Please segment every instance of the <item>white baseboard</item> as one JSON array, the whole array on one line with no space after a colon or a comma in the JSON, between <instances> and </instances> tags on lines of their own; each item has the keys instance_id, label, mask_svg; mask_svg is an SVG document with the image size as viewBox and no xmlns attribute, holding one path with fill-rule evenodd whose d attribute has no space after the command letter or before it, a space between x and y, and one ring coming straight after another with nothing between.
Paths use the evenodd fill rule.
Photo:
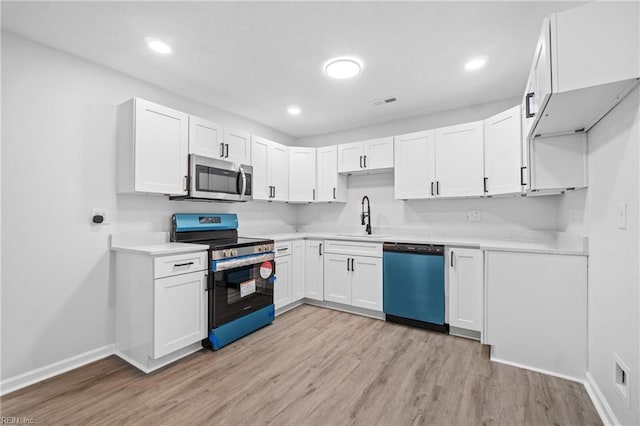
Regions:
<instances>
[{"instance_id":1,"label":"white baseboard","mask_svg":"<svg viewBox=\"0 0 640 426\"><path fill-rule=\"evenodd\" d=\"M5 380L0 383L0 395L5 395L9 393L36 383L58 375L114 354L114 345L112 344L89 351L36 369Z\"/></svg>"},{"instance_id":2,"label":"white baseboard","mask_svg":"<svg viewBox=\"0 0 640 426\"><path fill-rule=\"evenodd\" d=\"M495 362L515 367L532 371L547 375L552 376L571 381L577 382L582 384L586 383L584 379L566 375L534 367L500 359L496 358L491 353L490 361Z\"/></svg>"},{"instance_id":3,"label":"white baseboard","mask_svg":"<svg viewBox=\"0 0 640 426\"><path fill-rule=\"evenodd\" d=\"M598 386L593 377L588 371L586 375L585 387L604 425L618 425L620 424L611 407Z\"/></svg>"}]
</instances>

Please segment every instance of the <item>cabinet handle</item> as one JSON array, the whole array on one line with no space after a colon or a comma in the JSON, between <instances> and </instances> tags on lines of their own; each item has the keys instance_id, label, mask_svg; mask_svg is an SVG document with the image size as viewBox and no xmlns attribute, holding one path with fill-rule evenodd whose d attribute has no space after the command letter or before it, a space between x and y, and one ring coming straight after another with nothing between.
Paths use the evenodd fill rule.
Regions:
<instances>
[{"instance_id":1,"label":"cabinet handle","mask_svg":"<svg viewBox=\"0 0 640 426\"><path fill-rule=\"evenodd\" d=\"M367 163L366 165L367 160L367 156L365 154L364 159L364 168L367 168Z\"/></svg>"},{"instance_id":2,"label":"cabinet handle","mask_svg":"<svg viewBox=\"0 0 640 426\"><path fill-rule=\"evenodd\" d=\"M436 195L439 195L439 181L436 181Z\"/></svg>"},{"instance_id":3,"label":"cabinet handle","mask_svg":"<svg viewBox=\"0 0 640 426\"><path fill-rule=\"evenodd\" d=\"M360 156L360 168L363 168L362 162L363 156Z\"/></svg>"},{"instance_id":4,"label":"cabinet handle","mask_svg":"<svg viewBox=\"0 0 640 426\"><path fill-rule=\"evenodd\" d=\"M520 168L521 180L521 186L525 186L527 184L524 181L524 171L525 171L527 167L524 166Z\"/></svg>"},{"instance_id":5,"label":"cabinet handle","mask_svg":"<svg viewBox=\"0 0 640 426\"><path fill-rule=\"evenodd\" d=\"M533 97L535 92L531 92L526 94L525 99L525 117L527 118L531 118L535 116L535 115L536 114L531 112L530 101Z\"/></svg>"},{"instance_id":6,"label":"cabinet handle","mask_svg":"<svg viewBox=\"0 0 640 426\"><path fill-rule=\"evenodd\" d=\"M450 266L453 267L454 267L454 258L455 254L452 250L450 257Z\"/></svg>"},{"instance_id":7,"label":"cabinet handle","mask_svg":"<svg viewBox=\"0 0 640 426\"><path fill-rule=\"evenodd\" d=\"M312 189L312 199L314 200L316 199L315 190L315 189L316 188Z\"/></svg>"},{"instance_id":8,"label":"cabinet handle","mask_svg":"<svg viewBox=\"0 0 640 426\"><path fill-rule=\"evenodd\" d=\"M224 143L220 143L220 157L223 158L224 158Z\"/></svg>"},{"instance_id":9,"label":"cabinet handle","mask_svg":"<svg viewBox=\"0 0 640 426\"><path fill-rule=\"evenodd\" d=\"M350 271L349 264L350 259L348 258L347 257L346 263L347 267L347 271Z\"/></svg>"},{"instance_id":10,"label":"cabinet handle","mask_svg":"<svg viewBox=\"0 0 640 426\"><path fill-rule=\"evenodd\" d=\"M333 191L333 198L335 201L336 197L336 189L334 186Z\"/></svg>"},{"instance_id":11,"label":"cabinet handle","mask_svg":"<svg viewBox=\"0 0 640 426\"><path fill-rule=\"evenodd\" d=\"M276 188L277 187L273 186L273 198L277 197L276 196Z\"/></svg>"},{"instance_id":12,"label":"cabinet handle","mask_svg":"<svg viewBox=\"0 0 640 426\"><path fill-rule=\"evenodd\" d=\"M190 262L189 262L178 264L174 264L174 268L176 267L180 267L192 265L195 263L192 261Z\"/></svg>"},{"instance_id":13,"label":"cabinet handle","mask_svg":"<svg viewBox=\"0 0 640 426\"><path fill-rule=\"evenodd\" d=\"M183 180L184 190L185 192L188 191L189 182L189 178L188 176L184 176Z\"/></svg>"},{"instance_id":14,"label":"cabinet handle","mask_svg":"<svg viewBox=\"0 0 640 426\"><path fill-rule=\"evenodd\" d=\"M228 158L229 154L229 144L225 144L225 158Z\"/></svg>"},{"instance_id":15,"label":"cabinet handle","mask_svg":"<svg viewBox=\"0 0 640 426\"><path fill-rule=\"evenodd\" d=\"M322 256L322 243L319 243L319 255Z\"/></svg>"},{"instance_id":16,"label":"cabinet handle","mask_svg":"<svg viewBox=\"0 0 640 426\"><path fill-rule=\"evenodd\" d=\"M487 184L488 178L486 177L485 176L483 181L484 189L484 193L488 193Z\"/></svg>"},{"instance_id":17,"label":"cabinet handle","mask_svg":"<svg viewBox=\"0 0 640 426\"><path fill-rule=\"evenodd\" d=\"M431 195L433 196L435 195L434 192L434 183L432 180L430 187L431 191Z\"/></svg>"},{"instance_id":18,"label":"cabinet handle","mask_svg":"<svg viewBox=\"0 0 640 426\"><path fill-rule=\"evenodd\" d=\"M354 258L351 258L351 271L352 271L356 270L354 268Z\"/></svg>"},{"instance_id":19,"label":"cabinet handle","mask_svg":"<svg viewBox=\"0 0 640 426\"><path fill-rule=\"evenodd\" d=\"M283 252L288 250L288 247L283 247L285 248L278 248L277 251L279 252Z\"/></svg>"}]
</instances>

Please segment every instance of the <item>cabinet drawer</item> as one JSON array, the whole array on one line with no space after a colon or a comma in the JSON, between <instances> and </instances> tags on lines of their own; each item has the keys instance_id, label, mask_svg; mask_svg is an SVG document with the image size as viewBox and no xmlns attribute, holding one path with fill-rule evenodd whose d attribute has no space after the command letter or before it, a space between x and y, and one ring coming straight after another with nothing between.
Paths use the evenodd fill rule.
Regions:
<instances>
[{"instance_id":1,"label":"cabinet drawer","mask_svg":"<svg viewBox=\"0 0 640 426\"><path fill-rule=\"evenodd\" d=\"M207 252L198 252L194 253L182 254L177 255L156 257L154 260L154 278L159 278L193 272L207 269Z\"/></svg>"},{"instance_id":2,"label":"cabinet drawer","mask_svg":"<svg viewBox=\"0 0 640 426\"><path fill-rule=\"evenodd\" d=\"M282 242L279 242L275 243L275 257L277 258L282 256L291 255L292 253L292 242L290 241L286 241Z\"/></svg>"},{"instance_id":3,"label":"cabinet drawer","mask_svg":"<svg viewBox=\"0 0 640 426\"><path fill-rule=\"evenodd\" d=\"M325 243L325 252L330 253L359 256L382 257L382 243L372 243L352 241L326 240Z\"/></svg>"}]
</instances>

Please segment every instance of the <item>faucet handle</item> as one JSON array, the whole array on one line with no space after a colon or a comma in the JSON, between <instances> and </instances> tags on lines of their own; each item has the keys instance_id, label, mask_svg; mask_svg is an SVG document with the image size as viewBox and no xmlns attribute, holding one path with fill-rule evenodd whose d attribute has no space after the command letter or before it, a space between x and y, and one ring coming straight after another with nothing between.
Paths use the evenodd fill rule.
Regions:
<instances>
[{"instance_id":1,"label":"faucet handle","mask_svg":"<svg viewBox=\"0 0 640 426\"><path fill-rule=\"evenodd\" d=\"M363 213L362 212L360 216L361 218L361 225L365 225L365 214Z\"/></svg>"}]
</instances>

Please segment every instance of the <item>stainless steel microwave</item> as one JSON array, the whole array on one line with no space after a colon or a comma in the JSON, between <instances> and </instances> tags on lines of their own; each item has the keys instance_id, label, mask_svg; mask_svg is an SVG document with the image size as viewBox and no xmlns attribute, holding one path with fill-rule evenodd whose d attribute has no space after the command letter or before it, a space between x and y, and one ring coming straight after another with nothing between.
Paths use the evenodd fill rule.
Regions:
<instances>
[{"instance_id":1,"label":"stainless steel microwave","mask_svg":"<svg viewBox=\"0 0 640 426\"><path fill-rule=\"evenodd\" d=\"M192 200L201 200L238 201L243 202L253 199L252 190L253 167L249 165L239 164L227 161L202 156L194 154L189 154L188 194L184 196L171 197L171 199Z\"/></svg>"}]
</instances>

